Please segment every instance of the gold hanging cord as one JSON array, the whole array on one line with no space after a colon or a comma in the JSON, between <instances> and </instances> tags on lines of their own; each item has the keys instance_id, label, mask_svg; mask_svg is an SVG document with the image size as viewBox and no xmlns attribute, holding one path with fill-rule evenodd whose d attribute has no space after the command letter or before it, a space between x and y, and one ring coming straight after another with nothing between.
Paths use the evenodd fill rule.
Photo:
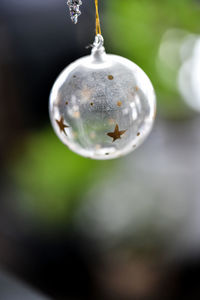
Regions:
<instances>
[{"instance_id":1,"label":"gold hanging cord","mask_svg":"<svg viewBox=\"0 0 200 300\"><path fill-rule=\"evenodd\" d=\"M95 0L96 14L96 35L99 34L101 35L101 29L99 16L98 5L98 0Z\"/></svg>"}]
</instances>

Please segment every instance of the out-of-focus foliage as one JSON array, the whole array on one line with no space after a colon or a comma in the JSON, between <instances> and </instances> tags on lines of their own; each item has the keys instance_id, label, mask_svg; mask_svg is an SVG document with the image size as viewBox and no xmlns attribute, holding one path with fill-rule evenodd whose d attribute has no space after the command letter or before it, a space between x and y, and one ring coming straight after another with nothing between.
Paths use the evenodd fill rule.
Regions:
<instances>
[{"instance_id":1,"label":"out-of-focus foliage","mask_svg":"<svg viewBox=\"0 0 200 300\"><path fill-rule=\"evenodd\" d=\"M163 115L178 118L188 115L189 109L184 106L177 89L176 78L176 74L172 74L172 71L159 65L158 54L161 40L166 31L172 28L177 28L186 31L198 34L199 30L200 2L191 0L168 0L164 1L156 0L111 0L100 2L100 9L103 4L105 9L101 13L102 28L107 52L111 52L131 59L144 69L151 79L154 85L158 98L158 106ZM20 154L18 159L12 163L10 170L12 170L13 177L16 184L17 196L17 200L22 206L17 205L22 211L26 210L40 219L46 221L51 221L56 224L63 220L68 221L73 214L74 210L81 200L85 192L100 179L104 178L113 172L113 168L118 161L97 162L82 158L74 154L61 144L54 134L49 122L49 129L35 134L30 134L27 139L27 144L24 150L24 155ZM170 77L170 83L168 86L162 77ZM78 34L77 29L79 27L74 27L74 34Z\"/></svg>"},{"instance_id":2,"label":"out-of-focus foliage","mask_svg":"<svg viewBox=\"0 0 200 300\"><path fill-rule=\"evenodd\" d=\"M24 152L17 161L17 163L13 162L11 167L18 191L18 200L22 211L26 210L34 214L40 219L44 221L60 223L64 221L67 222L72 215L74 210L84 195L84 192L88 190L93 184L112 170L113 162L111 161L105 162L95 161L83 158L75 154L66 148L56 137L51 129L42 131L40 134L35 134L27 140Z\"/></svg>"},{"instance_id":3,"label":"out-of-focus foliage","mask_svg":"<svg viewBox=\"0 0 200 300\"><path fill-rule=\"evenodd\" d=\"M106 21L103 27L107 33L106 45L107 43L111 51L124 56L132 60L142 67L152 80L158 97L158 107L163 114L172 117L179 118L188 114L188 108L185 107L178 94L176 82L170 87L165 85L162 80L160 74L164 72L163 76L170 77L172 73L162 69L162 64L160 67L161 70L157 71L158 66L157 62L159 47L163 34L169 29L176 28L188 31L194 33L199 33L200 2L193 0L168 0L164 1L156 0L110 0L106 2L106 7L105 11L107 12Z\"/></svg>"}]
</instances>

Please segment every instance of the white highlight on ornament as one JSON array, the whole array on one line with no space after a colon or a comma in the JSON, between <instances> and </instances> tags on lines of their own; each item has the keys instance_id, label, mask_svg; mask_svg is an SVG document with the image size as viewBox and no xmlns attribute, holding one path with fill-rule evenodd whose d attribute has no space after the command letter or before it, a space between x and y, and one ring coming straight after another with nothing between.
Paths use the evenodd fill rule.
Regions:
<instances>
[{"instance_id":1,"label":"white highlight on ornament","mask_svg":"<svg viewBox=\"0 0 200 300\"><path fill-rule=\"evenodd\" d=\"M148 77L136 64L125 58L116 55L106 54L103 44L103 37L97 34L93 47L91 55L79 59L67 67L60 75L57 79L51 92L49 109L51 121L54 129L60 140L74 152L85 157L98 160L113 159L127 154L135 149L143 142L150 132L155 118L156 110L156 99L153 87ZM57 121L61 121L67 127L59 126Z\"/></svg>"}]
</instances>

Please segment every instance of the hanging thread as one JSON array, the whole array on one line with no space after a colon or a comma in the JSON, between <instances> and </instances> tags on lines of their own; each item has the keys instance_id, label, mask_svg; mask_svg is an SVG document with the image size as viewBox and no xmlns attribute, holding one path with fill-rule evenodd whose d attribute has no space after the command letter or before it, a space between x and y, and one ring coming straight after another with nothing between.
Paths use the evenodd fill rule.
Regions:
<instances>
[{"instance_id":1,"label":"hanging thread","mask_svg":"<svg viewBox=\"0 0 200 300\"><path fill-rule=\"evenodd\" d=\"M100 34L101 36L101 31L100 20L99 15L98 4L98 0L95 0L96 14L96 35Z\"/></svg>"}]
</instances>

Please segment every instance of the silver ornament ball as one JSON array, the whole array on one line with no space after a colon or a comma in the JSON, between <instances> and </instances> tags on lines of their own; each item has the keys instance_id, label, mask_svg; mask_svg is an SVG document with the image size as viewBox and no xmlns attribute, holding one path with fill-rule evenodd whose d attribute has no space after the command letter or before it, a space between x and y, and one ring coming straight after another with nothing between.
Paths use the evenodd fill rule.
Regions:
<instances>
[{"instance_id":1,"label":"silver ornament ball","mask_svg":"<svg viewBox=\"0 0 200 300\"><path fill-rule=\"evenodd\" d=\"M101 160L117 158L127 154L137 148L144 140L150 132L155 118L156 110L156 99L153 87L147 75L134 63L127 59L116 55L106 54L103 45L103 39L99 34L95 40L91 55L82 58L69 65L60 75L57 79L51 91L49 108L51 121L54 129L57 135L64 144L77 154L93 159Z\"/></svg>"}]
</instances>

